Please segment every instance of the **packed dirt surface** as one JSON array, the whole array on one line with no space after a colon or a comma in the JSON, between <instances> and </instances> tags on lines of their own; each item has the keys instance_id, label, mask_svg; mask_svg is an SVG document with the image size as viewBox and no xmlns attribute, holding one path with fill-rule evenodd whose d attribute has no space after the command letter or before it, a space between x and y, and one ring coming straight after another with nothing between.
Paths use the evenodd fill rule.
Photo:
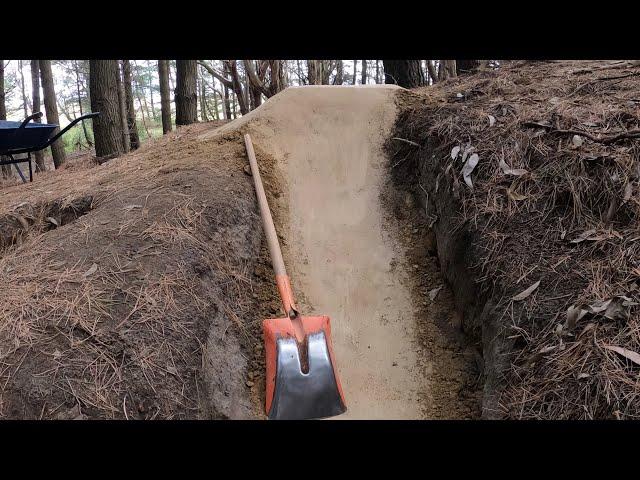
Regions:
<instances>
[{"instance_id":1,"label":"packed dirt surface","mask_svg":"<svg viewBox=\"0 0 640 480\"><path fill-rule=\"evenodd\" d=\"M259 326L253 315L265 315L270 304L259 301L254 286L262 282L255 272L260 267L261 235L252 184L243 170L247 160L239 136L207 141L196 140L197 133L217 128L215 123L187 127L146 144L137 151L99 166L87 161L69 164L57 171L37 174L32 184L7 187L1 191L0 222L4 232L0 254L0 417L7 418L64 419L109 418L135 419L254 418L259 414L252 401L249 377L261 369Z\"/></svg>"},{"instance_id":2,"label":"packed dirt surface","mask_svg":"<svg viewBox=\"0 0 640 480\"><path fill-rule=\"evenodd\" d=\"M483 366L483 418L544 419L636 419L640 417L640 268L639 215L640 66L637 61L509 61L399 95L400 111L394 132L387 145L396 186L416 191L426 222L435 234L441 271L454 288L465 334L481 341Z\"/></svg>"},{"instance_id":3,"label":"packed dirt surface","mask_svg":"<svg viewBox=\"0 0 640 480\"><path fill-rule=\"evenodd\" d=\"M271 206L278 212L286 262L303 313L330 315L338 368L349 410L341 419L361 419L467 418L477 413L477 399L459 397L469 373L469 358L459 354L459 345L452 339L445 339L437 317L453 318L451 298L443 293L426 309L417 285L428 291L443 285L436 268L429 268L431 285L418 279L433 262L422 246L418 264L410 263L407 243L401 241L405 229L412 233L414 227L403 224L391 210L397 196L387 190L387 162L382 147L392 128L396 117L395 96L400 89L393 86L359 87L318 87L288 88L255 111L215 132L202 134L202 138L239 129L249 132L258 148L276 159L274 175L286 193ZM419 235L410 240L420 242Z\"/></svg>"}]
</instances>

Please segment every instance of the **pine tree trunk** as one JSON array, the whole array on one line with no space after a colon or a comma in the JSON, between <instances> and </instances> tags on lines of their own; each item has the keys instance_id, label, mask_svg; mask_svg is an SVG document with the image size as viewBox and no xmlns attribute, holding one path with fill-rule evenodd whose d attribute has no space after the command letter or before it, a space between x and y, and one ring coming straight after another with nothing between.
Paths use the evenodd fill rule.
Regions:
<instances>
[{"instance_id":1,"label":"pine tree trunk","mask_svg":"<svg viewBox=\"0 0 640 480\"><path fill-rule=\"evenodd\" d=\"M150 93L151 107L152 117L153 115L153 120L155 123L156 115L153 92L153 71L151 68L151 64L149 60L147 60L147 70L149 73L149 82L148 86Z\"/></svg>"},{"instance_id":2,"label":"pine tree trunk","mask_svg":"<svg viewBox=\"0 0 640 480\"><path fill-rule=\"evenodd\" d=\"M130 140L128 126L127 116L126 101L123 82L121 76L119 61L117 61L116 76L116 81L118 94L119 110L121 119L122 141L123 152L126 153L130 151Z\"/></svg>"},{"instance_id":3,"label":"pine tree trunk","mask_svg":"<svg viewBox=\"0 0 640 480\"><path fill-rule=\"evenodd\" d=\"M46 115L47 123L54 124L59 124L59 119L56 101L53 78L50 60L40 60L39 63ZM51 146L52 155L55 169L65 163L66 157L62 140L58 138ZM54 134L58 132L59 128L54 131Z\"/></svg>"},{"instance_id":4,"label":"pine tree trunk","mask_svg":"<svg viewBox=\"0 0 640 480\"><path fill-rule=\"evenodd\" d=\"M92 111L101 113L101 115L93 119L96 156L99 160L105 158L112 158L122 153L122 123L118 98L118 89L116 79L118 66L116 60L90 60L89 86Z\"/></svg>"},{"instance_id":5,"label":"pine tree trunk","mask_svg":"<svg viewBox=\"0 0 640 480\"><path fill-rule=\"evenodd\" d=\"M226 85L224 87L223 85L224 93L224 106L225 120L230 120L231 118L231 108L229 94L229 90Z\"/></svg>"},{"instance_id":6,"label":"pine tree trunk","mask_svg":"<svg viewBox=\"0 0 640 480\"><path fill-rule=\"evenodd\" d=\"M23 68L22 60L18 60L18 69L20 77L21 83L21 88L22 100L23 104L24 118L29 117L29 112L28 99L26 95Z\"/></svg>"},{"instance_id":7,"label":"pine tree trunk","mask_svg":"<svg viewBox=\"0 0 640 480\"><path fill-rule=\"evenodd\" d=\"M161 110L163 134L167 134L172 130L171 115L171 108L169 78L169 60L158 60L158 68L160 88L161 104Z\"/></svg>"},{"instance_id":8,"label":"pine tree trunk","mask_svg":"<svg viewBox=\"0 0 640 480\"><path fill-rule=\"evenodd\" d=\"M342 85L344 80L343 71L344 69L343 60L339 60L337 61L336 70L336 75L334 79L334 85Z\"/></svg>"},{"instance_id":9,"label":"pine tree trunk","mask_svg":"<svg viewBox=\"0 0 640 480\"><path fill-rule=\"evenodd\" d=\"M31 60L32 97L32 107L33 105L32 113L39 112L41 107L40 102L40 79L39 60ZM36 171L45 171L44 152L41 150L34 152L36 164ZM41 123L41 118L33 120L38 123Z\"/></svg>"},{"instance_id":10,"label":"pine tree trunk","mask_svg":"<svg viewBox=\"0 0 640 480\"><path fill-rule=\"evenodd\" d=\"M424 78L420 60L383 60L383 65L386 84L396 84L405 88L414 88L424 85Z\"/></svg>"},{"instance_id":11,"label":"pine tree trunk","mask_svg":"<svg viewBox=\"0 0 640 480\"><path fill-rule=\"evenodd\" d=\"M6 120L5 86L4 83L4 60L0 60L0 120ZM2 172L4 178L9 178L11 173L10 169L10 165L2 165ZM0 160L3 160L7 157L1 157L0 155Z\"/></svg>"},{"instance_id":12,"label":"pine tree trunk","mask_svg":"<svg viewBox=\"0 0 640 480\"><path fill-rule=\"evenodd\" d=\"M480 66L480 60L456 60L456 71L457 75L472 73L474 71Z\"/></svg>"},{"instance_id":13,"label":"pine tree trunk","mask_svg":"<svg viewBox=\"0 0 640 480\"><path fill-rule=\"evenodd\" d=\"M352 80L352 85L356 85L357 73L357 60L354 60L353 62L353 66L354 70Z\"/></svg>"},{"instance_id":14,"label":"pine tree trunk","mask_svg":"<svg viewBox=\"0 0 640 480\"><path fill-rule=\"evenodd\" d=\"M78 65L78 61L74 59L73 65L74 63L74 68L76 79L76 85L77 99L81 117L83 114L83 109L82 102L80 84L81 86L80 79L80 75ZM93 146L93 142L88 132L87 127L85 121L81 122L85 139L89 146Z\"/></svg>"},{"instance_id":15,"label":"pine tree trunk","mask_svg":"<svg viewBox=\"0 0 640 480\"><path fill-rule=\"evenodd\" d=\"M196 79L197 71L197 60L177 60L175 97L176 107L176 125L187 125L197 122L197 83Z\"/></svg>"},{"instance_id":16,"label":"pine tree trunk","mask_svg":"<svg viewBox=\"0 0 640 480\"><path fill-rule=\"evenodd\" d=\"M366 85L367 81L367 62L366 60L362 60L362 70L361 81L362 85Z\"/></svg>"},{"instance_id":17,"label":"pine tree trunk","mask_svg":"<svg viewBox=\"0 0 640 480\"><path fill-rule=\"evenodd\" d=\"M129 135L129 139L131 150L135 150L139 148L140 142L136 121L136 114L134 106L132 86L131 69L130 60L123 60L123 79L125 94L125 98L127 114L127 120Z\"/></svg>"},{"instance_id":18,"label":"pine tree trunk","mask_svg":"<svg viewBox=\"0 0 640 480\"><path fill-rule=\"evenodd\" d=\"M206 94L204 82L203 82L201 70L198 70L198 80L200 87L200 101L201 119L204 123L209 121L207 113L206 102Z\"/></svg>"}]
</instances>

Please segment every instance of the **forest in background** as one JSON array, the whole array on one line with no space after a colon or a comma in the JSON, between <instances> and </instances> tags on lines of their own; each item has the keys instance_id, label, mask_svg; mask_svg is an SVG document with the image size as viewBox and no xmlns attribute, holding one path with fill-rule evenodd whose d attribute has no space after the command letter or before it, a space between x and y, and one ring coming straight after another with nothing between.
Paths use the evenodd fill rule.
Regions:
<instances>
[{"instance_id":1,"label":"forest in background","mask_svg":"<svg viewBox=\"0 0 640 480\"><path fill-rule=\"evenodd\" d=\"M171 131L175 125L185 125L199 121L232 120L258 107L268 98L289 86L314 85L354 85L392 83L408 88L427 85L471 71L479 66L479 60L1 60L0 69L0 119L21 120L38 110L46 114L42 121L58 124L63 127L77 117L91 111L100 111L102 115L92 122L81 122L43 154L36 154L36 171L59 167L70 153L93 151L100 162L137 148L146 140ZM5 178L13 174L7 166L2 166Z\"/></svg>"}]
</instances>

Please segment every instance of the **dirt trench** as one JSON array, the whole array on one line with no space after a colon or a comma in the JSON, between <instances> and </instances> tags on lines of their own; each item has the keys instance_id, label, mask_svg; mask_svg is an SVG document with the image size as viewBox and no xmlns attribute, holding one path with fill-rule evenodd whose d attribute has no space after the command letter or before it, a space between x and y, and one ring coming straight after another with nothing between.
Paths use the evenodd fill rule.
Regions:
<instances>
[{"instance_id":1,"label":"dirt trench","mask_svg":"<svg viewBox=\"0 0 640 480\"><path fill-rule=\"evenodd\" d=\"M392 130L396 116L395 96L402 89L392 86L358 87L315 87L288 88L259 109L217 131L201 134L203 139L237 130L251 133L263 171L263 158L275 159L275 165L266 174L280 185L283 195L270 196L286 261L302 313L326 314L331 317L337 364L349 410L341 419L394 419L473 418L479 415L479 401L476 385L476 352L454 333L460 318L454 309L453 296L440 274L434 254L433 239L409 196L394 189L389 180L389 164L382 147Z\"/></svg>"}]
</instances>

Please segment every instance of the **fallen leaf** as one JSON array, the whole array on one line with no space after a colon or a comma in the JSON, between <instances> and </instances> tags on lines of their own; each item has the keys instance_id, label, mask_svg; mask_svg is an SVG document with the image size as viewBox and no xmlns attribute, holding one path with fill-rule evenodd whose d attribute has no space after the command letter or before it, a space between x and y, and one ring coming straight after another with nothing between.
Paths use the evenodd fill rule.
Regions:
<instances>
[{"instance_id":1,"label":"fallen leaf","mask_svg":"<svg viewBox=\"0 0 640 480\"><path fill-rule=\"evenodd\" d=\"M540 284L540 280L539 280L525 290L518 294L513 297L512 298L513 301L520 301L525 299L529 296L537 289Z\"/></svg>"},{"instance_id":2,"label":"fallen leaf","mask_svg":"<svg viewBox=\"0 0 640 480\"><path fill-rule=\"evenodd\" d=\"M128 211L139 208L141 208L144 206L137 204L131 204L133 205L128 205L123 208Z\"/></svg>"},{"instance_id":3,"label":"fallen leaf","mask_svg":"<svg viewBox=\"0 0 640 480\"><path fill-rule=\"evenodd\" d=\"M574 239L570 241L572 242L570 243L580 243L586 240L590 237L596 233L596 230L589 230L584 232Z\"/></svg>"},{"instance_id":4,"label":"fallen leaf","mask_svg":"<svg viewBox=\"0 0 640 480\"><path fill-rule=\"evenodd\" d=\"M520 201L524 200L529 197L527 197L527 196L514 191L510 188L507 188L507 195L511 200L516 201Z\"/></svg>"},{"instance_id":5,"label":"fallen leaf","mask_svg":"<svg viewBox=\"0 0 640 480\"><path fill-rule=\"evenodd\" d=\"M456 146L452 148L451 153L451 159L455 161L461 149L461 147L460 146Z\"/></svg>"},{"instance_id":6,"label":"fallen leaf","mask_svg":"<svg viewBox=\"0 0 640 480\"><path fill-rule=\"evenodd\" d=\"M591 309L592 313L599 313L605 311L611 302L611 298L610 300L603 301L599 301L592 304L588 307Z\"/></svg>"},{"instance_id":7,"label":"fallen leaf","mask_svg":"<svg viewBox=\"0 0 640 480\"><path fill-rule=\"evenodd\" d=\"M625 188L623 198L623 202L627 202L631 197L633 192L633 184L629 181L625 186Z\"/></svg>"},{"instance_id":8,"label":"fallen leaf","mask_svg":"<svg viewBox=\"0 0 640 480\"><path fill-rule=\"evenodd\" d=\"M98 267L96 263L93 263L89 269L83 274L83 278L87 278L88 277L96 272Z\"/></svg>"},{"instance_id":9,"label":"fallen leaf","mask_svg":"<svg viewBox=\"0 0 640 480\"><path fill-rule=\"evenodd\" d=\"M514 169L508 166L504 160L505 159L501 159L499 163L499 165L501 169L505 175L510 175L521 176L529 172L525 169Z\"/></svg>"},{"instance_id":10,"label":"fallen leaf","mask_svg":"<svg viewBox=\"0 0 640 480\"><path fill-rule=\"evenodd\" d=\"M566 318L566 326L568 330L573 330L580 319L584 317L588 312L588 311L572 305L567 309Z\"/></svg>"},{"instance_id":11,"label":"fallen leaf","mask_svg":"<svg viewBox=\"0 0 640 480\"><path fill-rule=\"evenodd\" d=\"M572 138L572 142L575 147L579 147L583 145L584 141L582 137L581 136L576 134Z\"/></svg>"},{"instance_id":12,"label":"fallen leaf","mask_svg":"<svg viewBox=\"0 0 640 480\"><path fill-rule=\"evenodd\" d=\"M634 363L640 366L640 354L631 350L622 347L610 345L606 345L602 347L615 352L623 356Z\"/></svg>"},{"instance_id":13,"label":"fallen leaf","mask_svg":"<svg viewBox=\"0 0 640 480\"><path fill-rule=\"evenodd\" d=\"M443 287L441 286L438 287L433 289L428 292L428 295L431 301L434 301L437 296L439 292Z\"/></svg>"},{"instance_id":14,"label":"fallen leaf","mask_svg":"<svg viewBox=\"0 0 640 480\"><path fill-rule=\"evenodd\" d=\"M175 366L171 365L167 365L167 367L166 368L169 373L173 375L178 376L178 372Z\"/></svg>"},{"instance_id":15,"label":"fallen leaf","mask_svg":"<svg viewBox=\"0 0 640 480\"><path fill-rule=\"evenodd\" d=\"M46 217L46 220L56 226L56 227L60 225L59 224L57 220L55 218L51 217Z\"/></svg>"},{"instance_id":16,"label":"fallen leaf","mask_svg":"<svg viewBox=\"0 0 640 480\"><path fill-rule=\"evenodd\" d=\"M463 167L462 172L463 178L466 184L473 190L473 185L470 176L473 171L477 165L479 161L479 156L474 153L469 158Z\"/></svg>"},{"instance_id":17,"label":"fallen leaf","mask_svg":"<svg viewBox=\"0 0 640 480\"><path fill-rule=\"evenodd\" d=\"M489 122L489 126L491 127L494 126L494 125L496 121L495 117L491 115L488 115Z\"/></svg>"},{"instance_id":18,"label":"fallen leaf","mask_svg":"<svg viewBox=\"0 0 640 480\"><path fill-rule=\"evenodd\" d=\"M577 377L578 380L590 377L590 374L586 373L579 373Z\"/></svg>"},{"instance_id":19,"label":"fallen leaf","mask_svg":"<svg viewBox=\"0 0 640 480\"><path fill-rule=\"evenodd\" d=\"M475 151L475 147L474 147L469 144L465 147L465 148L463 152L462 159L462 163L465 163L469 155Z\"/></svg>"}]
</instances>

